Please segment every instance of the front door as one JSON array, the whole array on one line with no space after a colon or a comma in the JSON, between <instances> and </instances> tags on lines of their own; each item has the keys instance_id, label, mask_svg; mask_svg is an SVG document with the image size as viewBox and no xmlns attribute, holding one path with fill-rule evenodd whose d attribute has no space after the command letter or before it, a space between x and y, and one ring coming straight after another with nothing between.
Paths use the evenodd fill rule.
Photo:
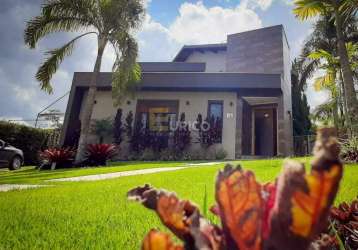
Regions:
<instances>
[{"instance_id":1,"label":"front door","mask_svg":"<svg viewBox=\"0 0 358 250\"><path fill-rule=\"evenodd\" d=\"M276 132L276 108L261 108L259 109L255 109L254 112L254 154L260 156L266 156L271 157L276 155L276 139L277 141Z\"/></svg>"}]
</instances>

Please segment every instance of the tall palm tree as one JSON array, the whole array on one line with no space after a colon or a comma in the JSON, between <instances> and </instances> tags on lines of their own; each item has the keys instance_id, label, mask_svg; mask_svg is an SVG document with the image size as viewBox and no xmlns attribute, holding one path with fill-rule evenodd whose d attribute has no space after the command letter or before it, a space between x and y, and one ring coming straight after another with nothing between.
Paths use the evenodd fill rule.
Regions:
<instances>
[{"instance_id":1,"label":"tall palm tree","mask_svg":"<svg viewBox=\"0 0 358 250\"><path fill-rule=\"evenodd\" d=\"M112 92L115 97L120 97L131 84L140 81L141 73L140 67L136 61L138 51L138 47L136 42L132 35L132 31L138 28L142 21L144 12L143 4L141 0L47 0L42 6L42 11L40 15L35 17L28 22L26 27L24 36L25 42L31 49L35 48L39 40L52 33L59 32L77 32L77 36L61 47L46 52L47 57L45 61L39 68L35 76L40 83L41 89L49 93L53 92L50 82L52 77L65 57L71 55L75 44L80 38L90 35L96 35L98 47L97 55L83 112L81 127L81 132L76 159L78 161L83 160L83 155L87 142L87 138L90 131L90 123L97 89L96 85L98 76L101 69L102 58L105 49L108 44L112 45L116 54L116 59L113 66L113 71Z\"/></svg>"},{"instance_id":2,"label":"tall palm tree","mask_svg":"<svg viewBox=\"0 0 358 250\"><path fill-rule=\"evenodd\" d=\"M355 126L354 133L358 134L358 116L356 115L358 112L358 101L354 86L353 75L352 69L349 63L348 55L345 44L344 33L344 23L345 19L356 14L358 8L356 0L295 0L295 6L294 13L299 19L304 20L312 17L329 13L333 13L335 21L335 25L337 36L337 44L339 57L341 66L345 92L348 106L349 115L350 119Z\"/></svg>"}]
</instances>

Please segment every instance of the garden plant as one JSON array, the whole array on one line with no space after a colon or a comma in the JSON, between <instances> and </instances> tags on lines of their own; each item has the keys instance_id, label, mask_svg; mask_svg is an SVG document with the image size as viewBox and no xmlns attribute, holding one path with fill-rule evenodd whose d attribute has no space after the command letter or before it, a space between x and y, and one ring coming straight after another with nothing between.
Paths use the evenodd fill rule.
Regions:
<instances>
[{"instance_id":1,"label":"garden plant","mask_svg":"<svg viewBox=\"0 0 358 250\"><path fill-rule=\"evenodd\" d=\"M197 206L188 200L180 200L175 194L163 190L159 190L147 185L133 189L128 192L128 197L140 202L146 207L155 211L165 226L184 243L178 244L170 238L169 234L153 229L146 235L142 243L142 250L157 250L204 249L220 250L229 249L253 250L266 249L288 249L292 250L321 249L315 240L325 230L330 209L338 190L343 171L343 166L339 159L339 144L334 136L335 130L331 129L323 129L319 131L315 145L311 171L306 173L304 165L293 161L286 162L283 171L275 182L264 184L258 183L253 172L243 170L240 166L234 167L228 164L218 175L216 181L215 195L216 203L211 209L221 220L222 226L216 225L202 216Z\"/></svg>"}]
</instances>

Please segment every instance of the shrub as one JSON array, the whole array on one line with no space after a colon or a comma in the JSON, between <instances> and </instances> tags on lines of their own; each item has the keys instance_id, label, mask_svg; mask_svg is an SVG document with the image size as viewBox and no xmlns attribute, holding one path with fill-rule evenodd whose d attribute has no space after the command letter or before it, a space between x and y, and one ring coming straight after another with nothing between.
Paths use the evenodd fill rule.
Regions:
<instances>
[{"instance_id":1,"label":"shrub","mask_svg":"<svg viewBox=\"0 0 358 250\"><path fill-rule=\"evenodd\" d=\"M85 164L89 166L104 166L107 164L107 160L109 160L113 158L117 153L118 147L112 144L89 144L87 147Z\"/></svg>"},{"instance_id":2,"label":"shrub","mask_svg":"<svg viewBox=\"0 0 358 250\"><path fill-rule=\"evenodd\" d=\"M354 137L345 141L341 144L341 157L344 161L349 162L353 162L358 163L358 137Z\"/></svg>"},{"instance_id":3,"label":"shrub","mask_svg":"<svg viewBox=\"0 0 358 250\"><path fill-rule=\"evenodd\" d=\"M222 160L226 158L227 156L227 152L222 148L218 148L220 149L215 150L215 159L218 160Z\"/></svg>"},{"instance_id":4,"label":"shrub","mask_svg":"<svg viewBox=\"0 0 358 250\"><path fill-rule=\"evenodd\" d=\"M146 161L152 161L157 159L157 154L152 150L154 149L149 148L145 148L141 156L141 160Z\"/></svg>"},{"instance_id":5,"label":"shrub","mask_svg":"<svg viewBox=\"0 0 358 250\"><path fill-rule=\"evenodd\" d=\"M176 130L174 132L173 142L174 144L174 148L179 151L183 151L184 150L190 145L191 141L191 133L188 125L186 124L185 123L185 113L181 113L180 120L180 124Z\"/></svg>"},{"instance_id":6,"label":"shrub","mask_svg":"<svg viewBox=\"0 0 358 250\"><path fill-rule=\"evenodd\" d=\"M171 161L178 160L182 159L183 154L181 152L174 149L166 148L168 149L162 149L164 150L160 151L160 160L165 161Z\"/></svg>"},{"instance_id":7,"label":"shrub","mask_svg":"<svg viewBox=\"0 0 358 250\"><path fill-rule=\"evenodd\" d=\"M334 234L338 234L339 237L343 242L345 249L358 249L358 199L354 199L350 204L345 202L341 203L338 207L334 207L331 209L330 216L331 224L336 231Z\"/></svg>"},{"instance_id":8,"label":"shrub","mask_svg":"<svg viewBox=\"0 0 358 250\"><path fill-rule=\"evenodd\" d=\"M39 152L39 157L41 161L40 169L49 169L53 170L57 168L67 168L72 167L72 163L73 163L76 152L76 151L70 148L50 148L43 151Z\"/></svg>"},{"instance_id":9,"label":"shrub","mask_svg":"<svg viewBox=\"0 0 358 250\"><path fill-rule=\"evenodd\" d=\"M122 135L124 131L122 120L122 109L118 109L114 120L113 132L113 136L114 142L116 145L120 145L122 141L123 140Z\"/></svg>"},{"instance_id":10,"label":"shrub","mask_svg":"<svg viewBox=\"0 0 358 250\"><path fill-rule=\"evenodd\" d=\"M7 122L0 121L0 139L1 139L18 148L22 150L24 154L24 165L36 165L39 163L38 154L39 151L47 147L46 143L47 137L51 134L52 130L39 129L33 128L23 125L15 124Z\"/></svg>"}]
</instances>

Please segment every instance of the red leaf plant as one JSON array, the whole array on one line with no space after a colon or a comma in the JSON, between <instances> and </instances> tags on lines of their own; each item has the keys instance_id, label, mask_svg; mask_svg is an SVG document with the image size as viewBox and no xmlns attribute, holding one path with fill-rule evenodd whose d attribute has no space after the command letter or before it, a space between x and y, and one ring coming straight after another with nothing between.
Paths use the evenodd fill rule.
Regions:
<instances>
[{"instance_id":1,"label":"red leaf plant","mask_svg":"<svg viewBox=\"0 0 358 250\"><path fill-rule=\"evenodd\" d=\"M336 229L338 235L342 241L345 248L349 250L358 249L358 197L349 204L345 202L341 203L338 207L334 207L331 209L330 218L332 226Z\"/></svg>"},{"instance_id":2,"label":"red leaf plant","mask_svg":"<svg viewBox=\"0 0 358 250\"><path fill-rule=\"evenodd\" d=\"M86 157L86 161L87 165L92 166L105 166L107 162L107 160L111 159L116 155L118 148L116 145L112 144L90 144L87 146Z\"/></svg>"},{"instance_id":3,"label":"red leaf plant","mask_svg":"<svg viewBox=\"0 0 358 250\"><path fill-rule=\"evenodd\" d=\"M39 157L41 161L41 164L40 169L47 168L51 168L52 170L56 168L64 168L71 167L76 153L76 151L71 148L50 148L43 151L39 152Z\"/></svg>"},{"instance_id":4,"label":"red leaf plant","mask_svg":"<svg viewBox=\"0 0 358 250\"><path fill-rule=\"evenodd\" d=\"M156 230L151 230L145 237L142 244L142 250L178 250L182 249L219 250L295 250L318 249L312 242L323 232L327 225L327 218L338 189L342 174L343 167L339 159L339 148L335 135L335 130L326 128L319 131L314 150L314 157L311 170L306 174L304 164L288 161L284 164L283 170L275 182L263 185L257 181L253 172L243 170L240 166L234 167L228 164L218 175L216 179L215 194L216 204L211 210L220 217L221 226L212 224L200 214L199 207L187 200L181 200L173 193L167 191L155 189L148 185L130 190L128 194L129 199L135 200L141 203L146 207L155 211L165 226L184 243L178 244L171 240L170 235Z\"/></svg>"}]
</instances>

